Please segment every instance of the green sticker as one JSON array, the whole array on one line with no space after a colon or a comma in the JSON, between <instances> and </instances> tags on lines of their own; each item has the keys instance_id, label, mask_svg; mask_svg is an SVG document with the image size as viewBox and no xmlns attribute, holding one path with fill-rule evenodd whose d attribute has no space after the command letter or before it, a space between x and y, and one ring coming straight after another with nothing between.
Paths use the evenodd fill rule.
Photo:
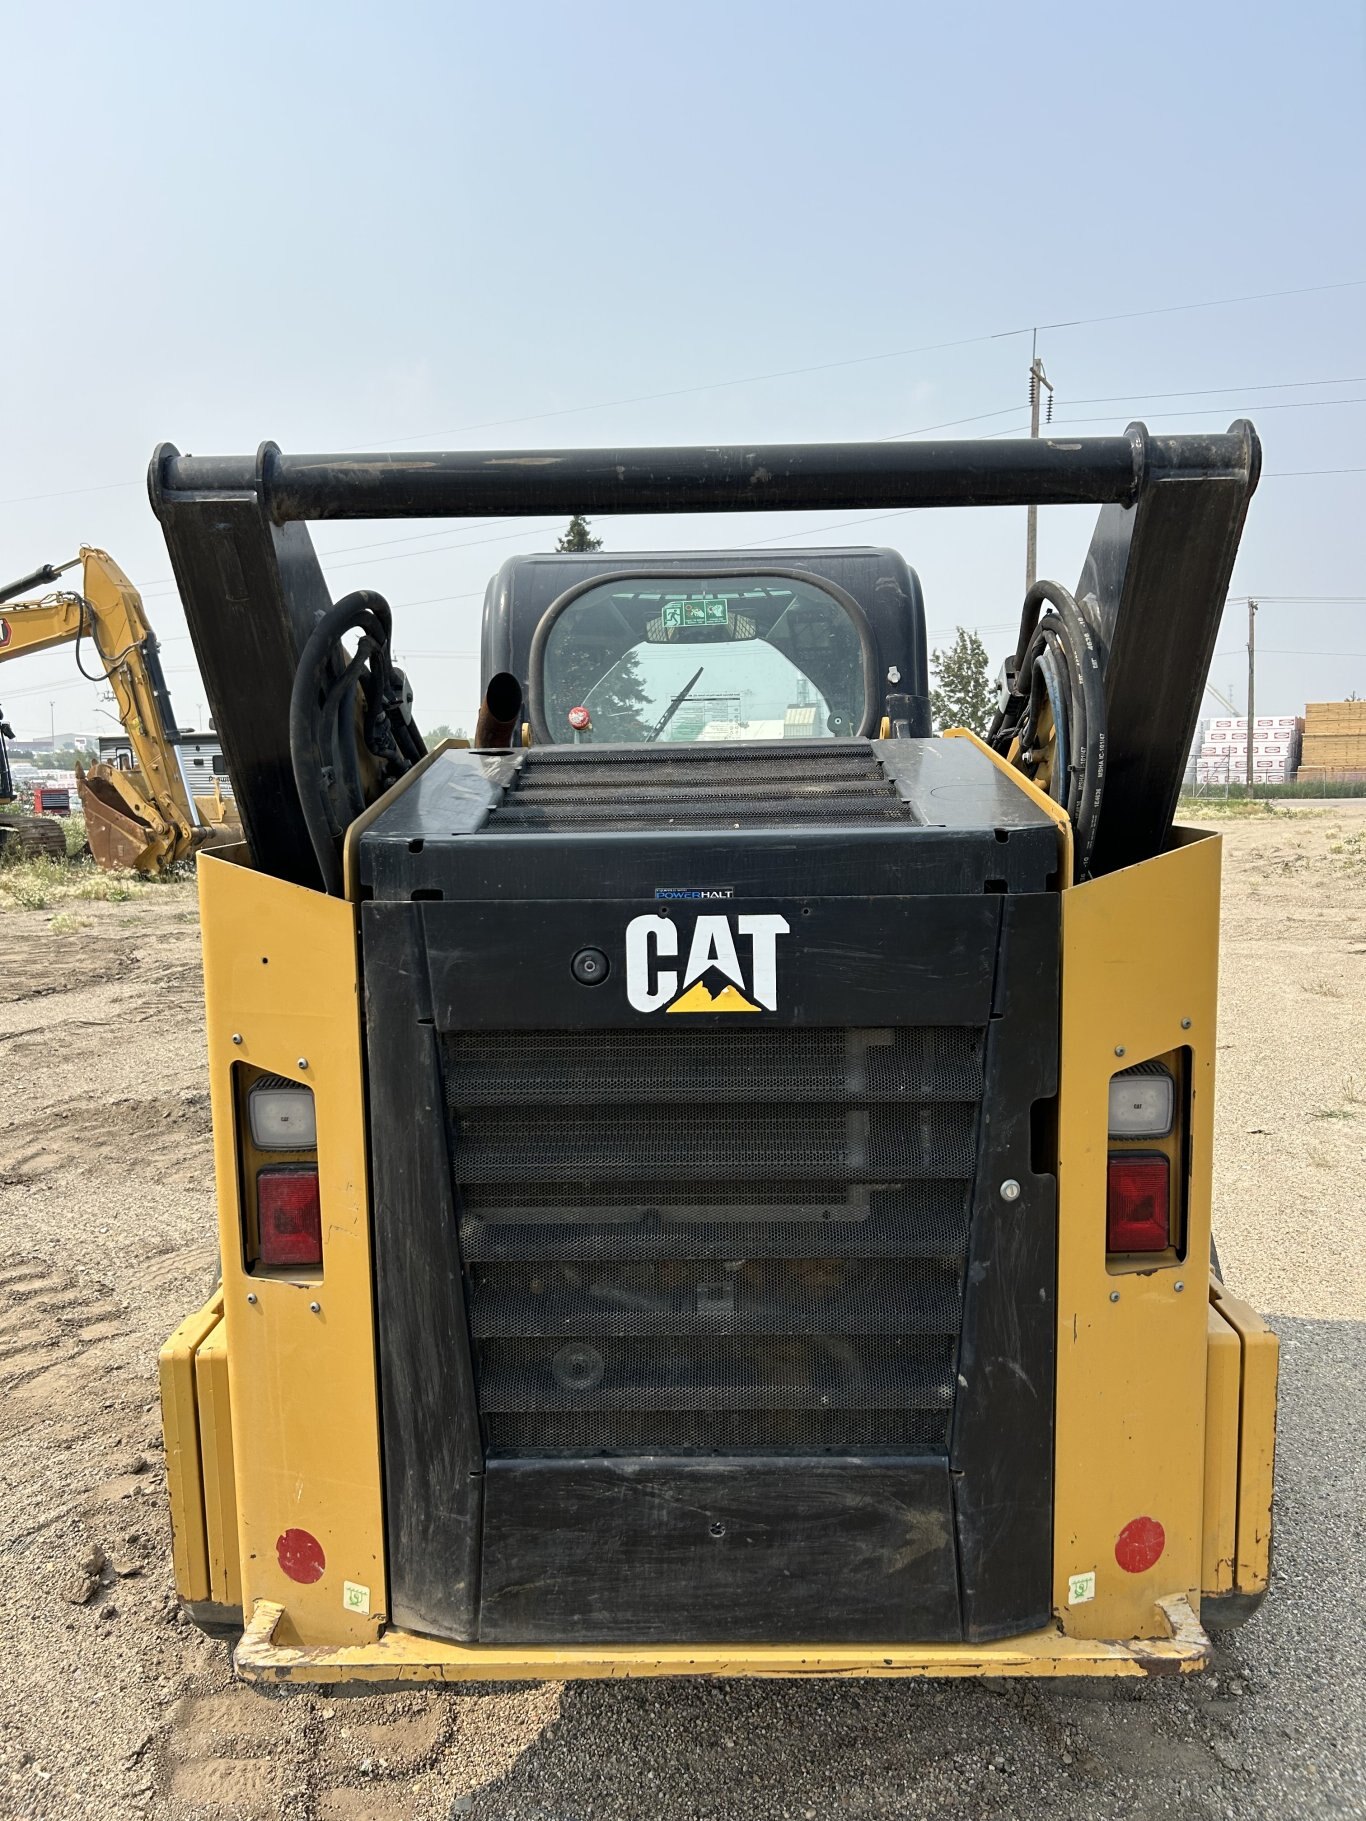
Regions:
<instances>
[{"instance_id":1,"label":"green sticker","mask_svg":"<svg viewBox=\"0 0 1366 1821\"><path fill-rule=\"evenodd\" d=\"M687 627L724 626L729 624L729 607L724 598L702 595L667 602L662 606L661 623L665 629L679 629Z\"/></svg>"}]
</instances>

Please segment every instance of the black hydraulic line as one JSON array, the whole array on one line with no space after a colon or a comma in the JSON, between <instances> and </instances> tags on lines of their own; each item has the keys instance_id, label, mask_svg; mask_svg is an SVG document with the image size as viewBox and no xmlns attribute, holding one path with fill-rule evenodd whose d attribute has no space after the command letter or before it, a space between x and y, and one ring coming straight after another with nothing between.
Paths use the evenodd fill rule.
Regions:
<instances>
[{"instance_id":1,"label":"black hydraulic line","mask_svg":"<svg viewBox=\"0 0 1366 1821\"><path fill-rule=\"evenodd\" d=\"M106 656L99 645L97 620L91 602L82 595L72 595L79 607L74 653L77 670L86 680L101 684L108 681L108 671L138 648L140 641L134 640L114 655ZM105 667L98 676L86 671L81 660L81 647L83 639L88 637ZM169 717L164 717L164 723L171 732Z\"/></svg>"},{"instance_id":2,"label":"black hydraulic line","mask_svg":"<svg viewBox=\"0 0 1366 1821\"><path fill-rule=\"evenodd\" d=\"M373 648L369 640L363 637L354 656L326 691L318 718L318 728L331 758L332 798L326 805L335 836L340 836L364 806L364 790L360 773L358 743L355 732L355 687L365 674Z\"/></svg>"},{"instance_id":3,"label":"black hydraulic line","mask_svg":"<svg viewBox=\"0 0 1366 1821\"><path fill-rule=\"evenodd\" d=\"M390 716L390 726L397 744L410 766L426 755L427 749L424 741L411 721L404 716L394 717ZM407 690L407 681L403 671L391 666L391 675L396 679L402 679L407 703L411 703L411 694Z\"/></svg>"},{"instance_id":4,"label":"black hydraulic line","mask_svg":"<svg viewBox=\"0 0 1366 1821\"><path fill-rule=\"evenodd\" d=\"M1039 670L1048 699L1054 727L1054 756L1049 783L1050 795L1061 804L1065 804L1068 796L1069 736L1069 716L1063 704L1065 678L1056 638L1051 632L1045 634L1045 641L1039 664Z\"/></svg>"},{"instance_id":5,"label":"black hydraulic line","mask_svg":"<svg viewBox=\"0 0 1366 1821\"><path fill-rule=\"evenodd\" d=\"M391 615L388 603L376 592L361 590L343 598L318 619L300 655L290 700L290 754L301 810L326 891L339 897L344 887L338 840L364 805L355 722L355 689L366 666L384 671L388 661ZM339 675L328 672L345 653L341 638L352 630L362 634L357 653L343 664ZM338 797L344 792L344 805L339 810ZM406 761L395 769L407 770Z\"/></svg>"},{"instance_id":6,"label":"black hydraulic line","mask_svg":"<svg viewBox=\"0 0 1366 1821\"><path fill-rule=\"evenodd\" d=\"M1018 744L1016 763L1028 772L1041 692L1046 694L1056 720L1054 770L1066 778L1063 801L1075 830L1075 877L1088 877L1109 760L1100 631L1088 606L1079 605L1074 596L1058 583L1042 579L1029 590L1022 611L1020 632L1010 670L1010 695L988 729L987 742L1005 755ZM1044 659L1060 668L1069 698L1061 719L1062 690L1050 686Z\"/></svg>"}]
</instances>

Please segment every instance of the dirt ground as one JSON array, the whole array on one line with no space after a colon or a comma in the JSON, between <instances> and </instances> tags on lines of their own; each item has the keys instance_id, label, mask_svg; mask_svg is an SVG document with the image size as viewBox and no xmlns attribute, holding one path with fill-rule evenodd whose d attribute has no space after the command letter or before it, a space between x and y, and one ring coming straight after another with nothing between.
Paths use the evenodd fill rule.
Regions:
<instances>
[{"instance_id":1,"label":"dirt ground","mask_svg":"<svg viewBox=\"0 0 1366 1821\"><path fill-rule=\"evenodd\" d=\"M226 1647L179 1623L172 1592L154 1359L161 1339L213 1287L215 1250L195 899L188 883L70 910L0 908L0 1462L0 1818L426 1820L464 1815L570 1821L648 1816L810 1821L818 1817L1161 1817L1366 1816L1366 1682L1360 1648L1366 1596L1361 1544L1366 1501L1366 1283L1361 1208L1366 1142L1366 805L1227 821L1215 1229L1229 1283L1274 1317L1284 1343L1276 1583L1259 1618L1223 1639L1214 1672L1181 1684L894 1683L537 1685L360 1698L264 1695L231 1683Z\"/></svg>"}]
</instances>

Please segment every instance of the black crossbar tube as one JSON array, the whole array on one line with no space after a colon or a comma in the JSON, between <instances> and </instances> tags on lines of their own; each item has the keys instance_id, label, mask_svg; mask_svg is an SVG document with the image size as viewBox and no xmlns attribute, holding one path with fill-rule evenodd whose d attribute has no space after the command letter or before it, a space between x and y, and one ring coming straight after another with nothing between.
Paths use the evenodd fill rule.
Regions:
<instances>
[{"instance_id":1,"label":"black crossbar tube","mask_svg":"<svg viewBox=\"0 0 1366 1821\"><path fill-rule=\"evenodd\" d=\"M1132 504L1143 489L1148 459L1147 438L1136 428L1121 436L1076 439L818 444L743 447L290 455L267 443L254 458L201 457L164 453L152 476L153 493L161 499L255 493L273 524L332 519L815 510L1045 504ZM1244 452L1238 439L1213 437L1204 441L1217 466L1224 456L1231 466Z\"/></svg>"}]
</instances>

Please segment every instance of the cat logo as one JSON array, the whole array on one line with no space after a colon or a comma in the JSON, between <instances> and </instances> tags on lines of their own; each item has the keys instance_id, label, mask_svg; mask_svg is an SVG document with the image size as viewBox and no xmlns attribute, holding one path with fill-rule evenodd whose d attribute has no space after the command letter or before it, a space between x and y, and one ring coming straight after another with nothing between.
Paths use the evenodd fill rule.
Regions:
<instances>
[{"instance_id":1,"label":"cat logo","mask_svg":"<svg viewBox=\"0 0 1366 1821\"><path fill-rule=\"evenodd\" d=\"M650 913L632 919L626 929L626 976L628 1001L635 1010L646 1013L663 1010L669 1013L749 1013L777 1009L777 937L790 933L788 919L778 914L698 915L681 978L677 969L664 964L678 960L680 952L679 926L668 917ZM749 947L748 978L741 964L737 937Z\"/></svg>"}]
</instances>

